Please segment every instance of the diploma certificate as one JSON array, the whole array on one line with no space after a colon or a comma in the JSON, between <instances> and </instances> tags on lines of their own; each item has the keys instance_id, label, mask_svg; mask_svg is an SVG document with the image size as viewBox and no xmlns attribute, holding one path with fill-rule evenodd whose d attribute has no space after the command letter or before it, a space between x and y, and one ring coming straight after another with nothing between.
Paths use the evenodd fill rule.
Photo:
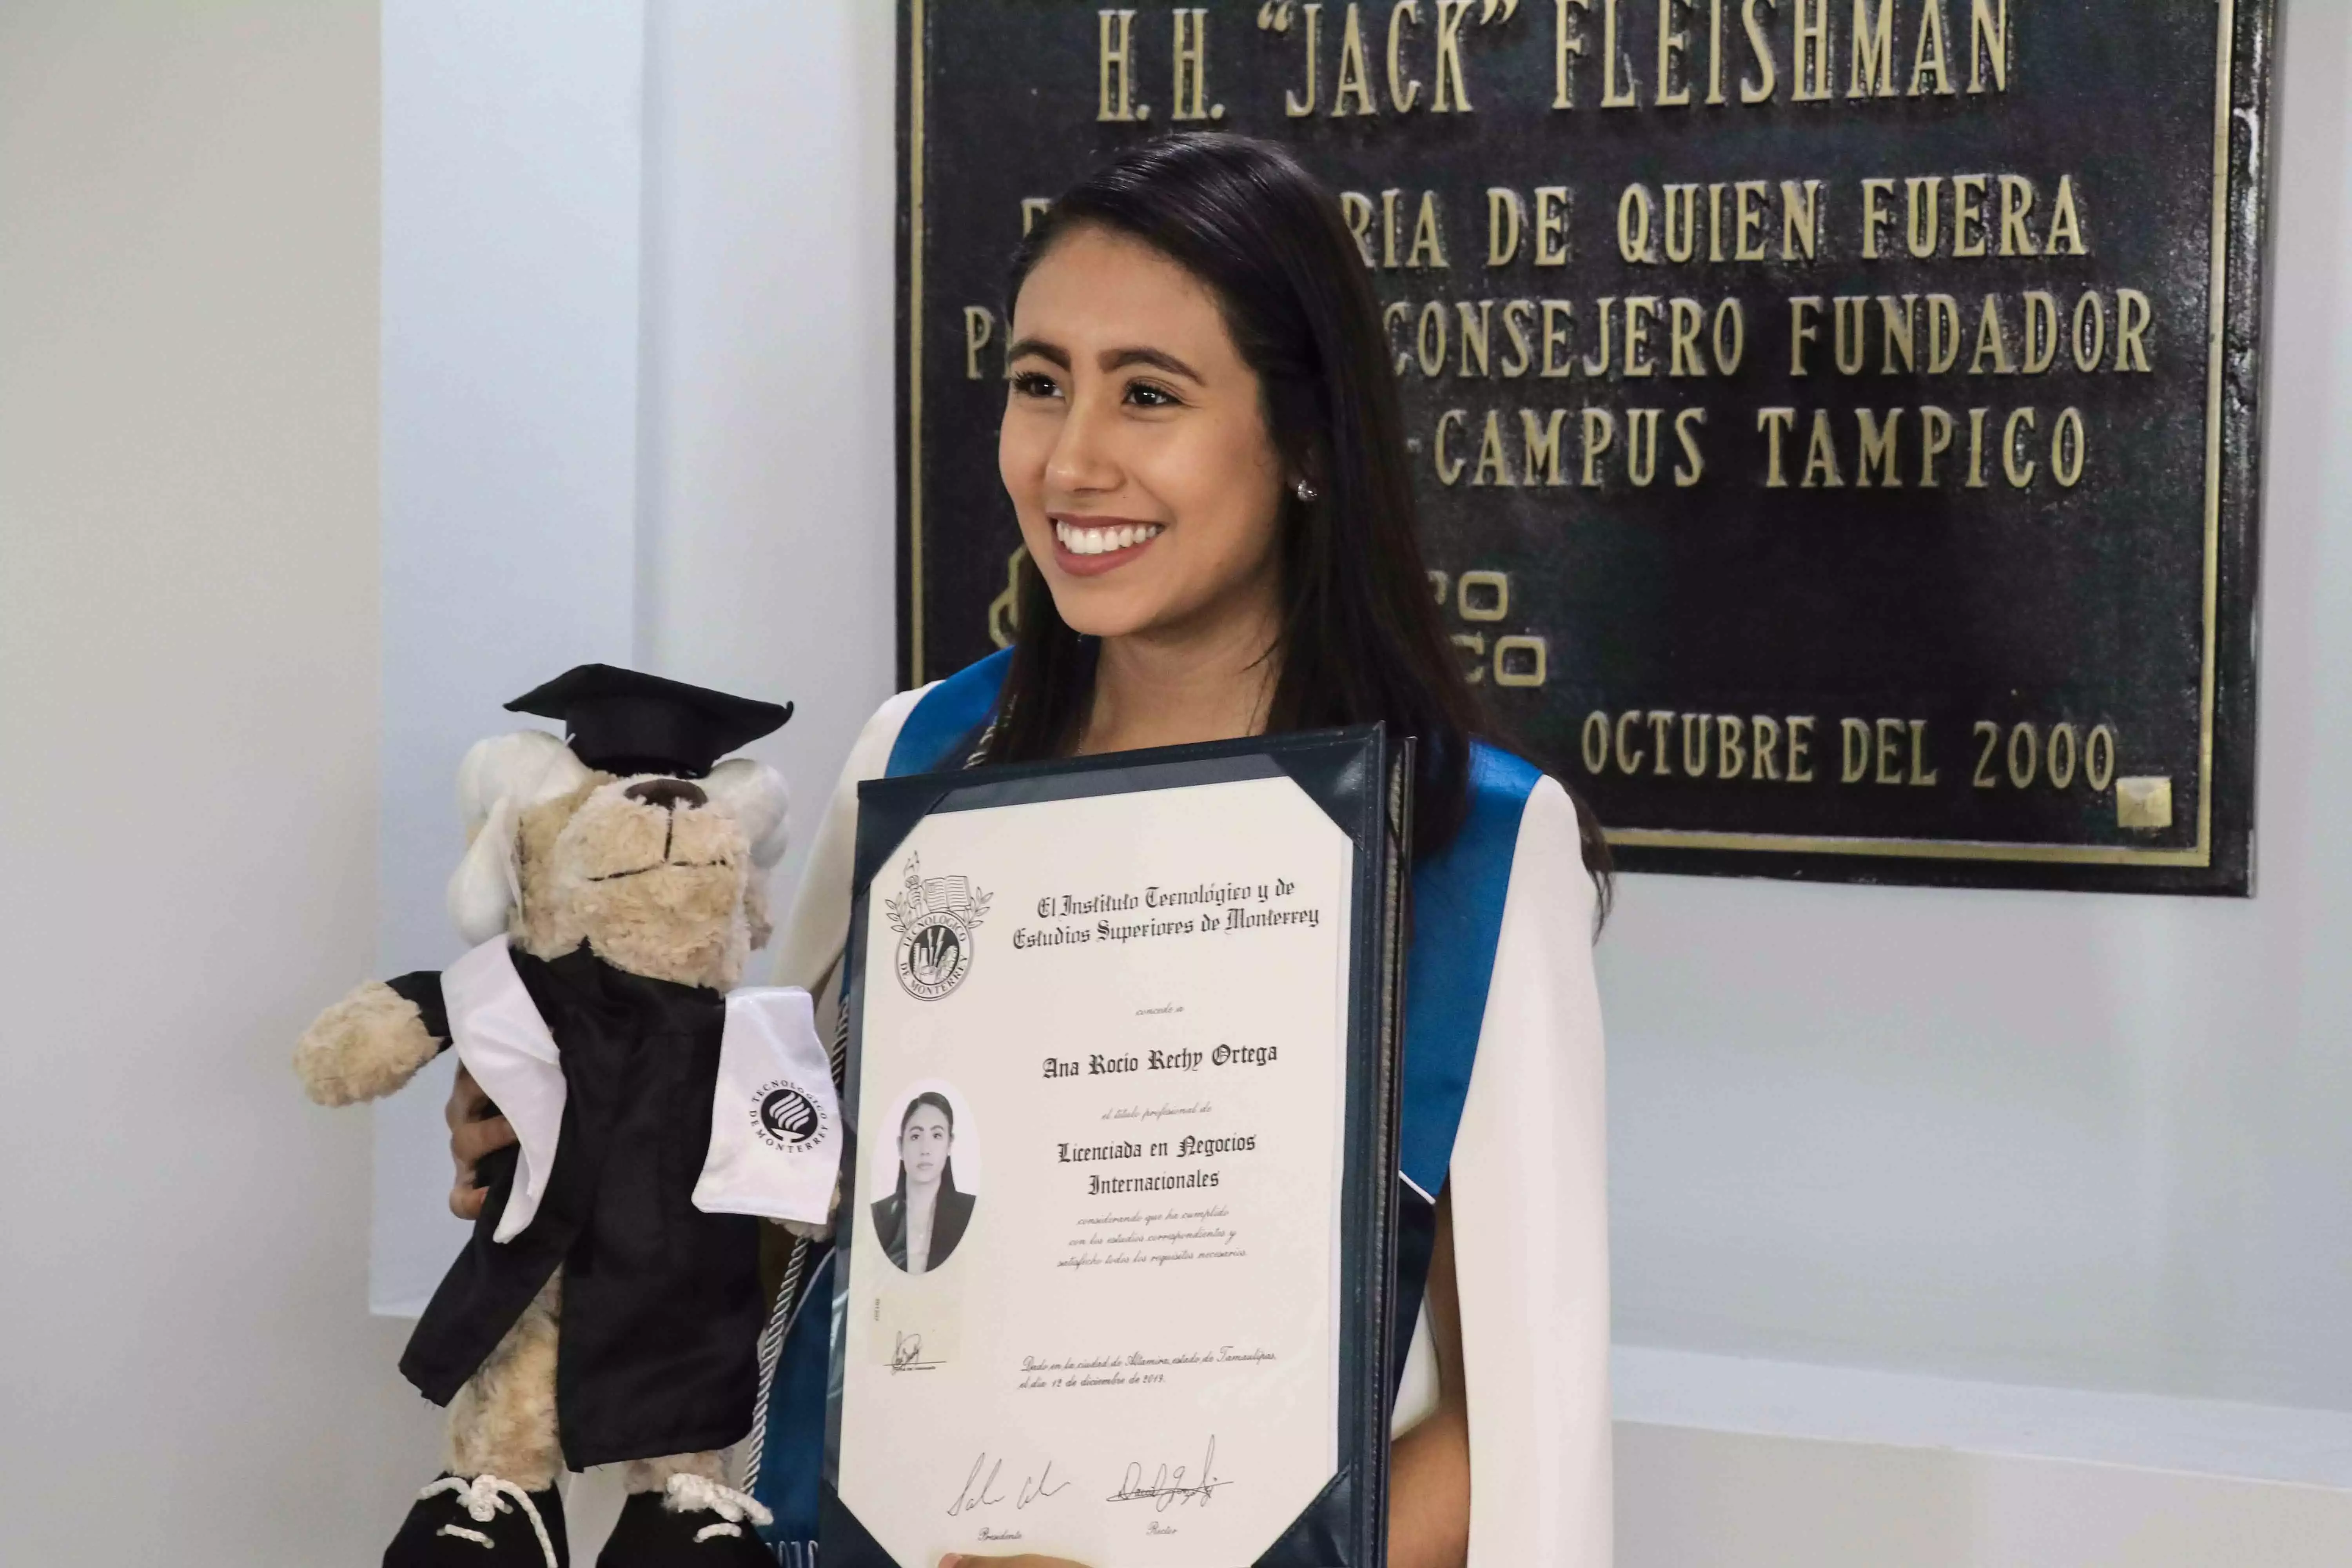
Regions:
<instances>
[{"instance_id":1,"label":"diploma certificate","mask_svg":"<svg viewBox=\"0 0 2352 1568\"><path fill-rule=\"evenodd\" d=\"M868 783L861 790L846 1110L856 1137L836 1266L823 1559L826 1568L929 1568L943 1552L1046 1552L1102 1568L1379 1564L1382 1554L1389 1373L1405 763L1377 728Z\"/></svg>"}]
</instances>

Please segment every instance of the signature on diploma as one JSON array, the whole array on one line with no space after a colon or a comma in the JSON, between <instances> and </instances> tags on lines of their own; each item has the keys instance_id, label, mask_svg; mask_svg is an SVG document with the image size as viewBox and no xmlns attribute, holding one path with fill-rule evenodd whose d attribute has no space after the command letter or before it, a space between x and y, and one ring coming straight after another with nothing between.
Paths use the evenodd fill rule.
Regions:
<instances>
[{"instance_id":1,"label":"signature on diploma","mask_svg":"<svg viewBox=\"0 0 2352 1568\"><path fill-rule=\"evenodd\" d=\"M1142 1462L1131 1462L1126 1468L1120 1487L1105 1500L1117 1502L1151 1500L1155 1511L1212 1500L1215 1489L1232 1483L1213 1477L1217 1440L1211 1435L1196 1479L1189 1474L1187 1467L1160 1464L1146 1485Z\"/></svg>"},{"instance_id":2,"label":"signature on diploma","mask_svg":"<svg viewBox=\"0 0 2352 1568\"><path fill-rule=\"evenodd\" d=\"M902 1331L896 1333L890 1365L892 1373L929 1370L942 1364L939 1360L923 1360L921 1335Z\"/></svg>"},{"instance_id":3,"label":"signature on diploma","mask_svg":"<svg viewBox=\"0 0 2352 1568\"><path fill-rule=\"evenodd\" d=\"M999 1486L1004 1461L983 1451L976 1458L965 1480L945 1512L951 1518L982 1508L1002 1504L1006 1499ZM1053 1462L1049 1459L1039 1475L1023 1478L1016 1489L1015 1509L1024 1509L1068 1489L1070 1482L1055 1482L1052 1475Z\"/></svg>"}]
</instances>

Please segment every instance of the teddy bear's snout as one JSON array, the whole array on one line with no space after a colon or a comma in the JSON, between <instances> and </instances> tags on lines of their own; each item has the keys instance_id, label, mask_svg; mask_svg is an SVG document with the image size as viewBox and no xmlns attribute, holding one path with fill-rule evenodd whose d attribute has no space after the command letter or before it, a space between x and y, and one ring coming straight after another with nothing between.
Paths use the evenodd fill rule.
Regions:
<instances>
[{"instance_id":1,"label":"teddy bear's snout","mask_svg":"<svg viewBox=\"0 0 2352 1568\"><path fill-rule=\"evenodd\" d=\"M708 804L708 795L704 790L691 782L674 778L649 778L631 784L623 792L627 798L673 812L681 807L699 807Z\"/></svg>"}]
</instances>

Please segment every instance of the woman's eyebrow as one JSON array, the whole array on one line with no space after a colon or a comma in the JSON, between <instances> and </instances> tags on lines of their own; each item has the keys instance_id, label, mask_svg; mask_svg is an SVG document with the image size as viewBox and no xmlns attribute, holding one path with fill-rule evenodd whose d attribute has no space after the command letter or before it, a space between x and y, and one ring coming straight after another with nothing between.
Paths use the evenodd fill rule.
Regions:
<instances>
[{"instance_id":1,"label":"woman's eyebrow","mask_svg":"<svg viewBox=\"0 0 2352 1568\"><path fill-rule=\"evenodd\" d=\"M1065 370L1069 369L1071 362L1067 352L1055 345L1040 339L1032 337L1019 340L1011 344L1006 351L1008 362L1030 356L1040 357Z\"/></svg>"},{"instance_id":2,"label":"woman's eyebrow","mask_svg":"<svg viewBox=\"0 0 2352 1568\"><path fill-rule=\"evenodd\" d=\"M1201 374L1183 361L1160 350L1146 347L1129 347L1107 351L1098 358L1101 370L1110 372L1139 364L1152 366L1192 380L1197 384L1205 384Z\"/></svg>"}]
</instances>

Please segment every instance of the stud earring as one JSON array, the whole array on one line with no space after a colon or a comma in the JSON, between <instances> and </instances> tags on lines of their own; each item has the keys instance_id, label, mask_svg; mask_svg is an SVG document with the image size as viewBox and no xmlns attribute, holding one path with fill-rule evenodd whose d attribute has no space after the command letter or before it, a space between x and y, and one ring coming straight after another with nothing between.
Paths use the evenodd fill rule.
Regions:
<instances>
[{"instance_id":1,"label":"stud earring","mask_svg":"<svg viewBox=\"0 0 2352 1568\"><path fill-rule=\"evenodd\" d=\"M1304 478L1297 481L1294 489L1298 500L1303 503L1315 501L1320 492Z\"/></svg>"}]
</instances>

